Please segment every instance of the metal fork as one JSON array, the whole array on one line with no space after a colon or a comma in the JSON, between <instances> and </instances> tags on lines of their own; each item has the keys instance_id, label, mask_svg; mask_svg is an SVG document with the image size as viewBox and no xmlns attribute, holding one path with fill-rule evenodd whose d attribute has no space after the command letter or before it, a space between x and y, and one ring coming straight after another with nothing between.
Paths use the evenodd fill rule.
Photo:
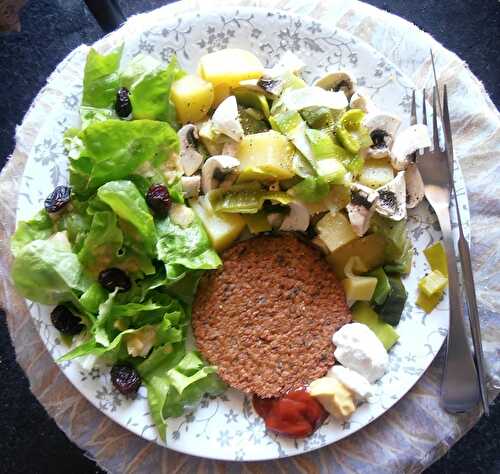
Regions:
<instances>
[{"instance_id":1,"label":"metal fork","mask_svg":"<svg viewBox=\"0 0 500 474\"><path fill-rule=\"evenodd\" d=\"M474 407L480 400L480 395L477 374L472 355L467 339L465 331L463 309L460 293L459 277L450 217L450 174L448 166L448 156L445 142L443 151L440 146L437 117L436 90L434 87L433 96L433 149L425 148L417 160L417 165L423 179L425 188L425 197L435 212L439 222L443 236L443 242L447 258L449 286L449 297L450 315L445 364L441 388L441 399L443 407L449 412L456 413L467 411ZM413 92L411 114L412 123L417 123L415 92ZM425 89L423 95L423 115L422 122L427 126L426 99Z\"/></svg>"}]
</instances>

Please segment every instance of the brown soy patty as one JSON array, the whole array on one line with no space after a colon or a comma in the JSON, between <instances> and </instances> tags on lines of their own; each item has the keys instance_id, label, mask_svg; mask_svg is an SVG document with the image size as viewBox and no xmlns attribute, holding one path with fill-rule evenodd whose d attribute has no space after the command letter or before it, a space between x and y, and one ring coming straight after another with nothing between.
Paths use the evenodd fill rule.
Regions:
<instances>
[{"instance_id":1,"label":"brown soy patty","mask_svg":"<svg viewBox=\"0 0 500 474\"><path fill-rule=\"evenodd\" d=\"M305 385L324 374L334 363L332 334L351 319L343 290L334 273L317 249L312 248L291 233L274 236L261 236L236 244L222 255L223 265L220 269L206 274L200 284L193 307L192 322L197 347L210 363L218 366L220 376L228 385L247 393L254 393L262 397L274 397Z\"/></svg>"}]
</instances>

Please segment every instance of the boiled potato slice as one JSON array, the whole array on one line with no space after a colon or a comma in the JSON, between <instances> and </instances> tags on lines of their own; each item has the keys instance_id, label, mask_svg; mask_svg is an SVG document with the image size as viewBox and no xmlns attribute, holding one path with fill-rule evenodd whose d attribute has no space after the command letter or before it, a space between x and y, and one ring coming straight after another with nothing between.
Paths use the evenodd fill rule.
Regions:
<instances>
[{"instance_id":1,"label":"boiled potato slice","mask_svg":"<svg viewBox=\"0 0 500 474\"><path fill-rule=\"evenodd\" d=\"M239 145L236 155L240 162L240 174L239 181L242 182L253 180L261 180L263 181L272 179L281 180L288 179L294 176L292 165L293 148L285 136L273 130L245 136Z\"/></svg>"},{"instance_id":2,"label":"boiled potato slice","mask_svg":"<svg viewBox=\"0 0 500 474\"><path fill-rule=\"evenodd\" d=\"M364 185L371 187L375 189L384 185L394 178L394 172L390 162L386 159L367 159L359 177L359 182Z\"/></svg>"},{"instance_id":3,"label":"boiled potato slice","mask_svg":"<svg viewBox=\"0 0 500 474\"><path fill-rule=\"evenodd\" d=\"M339 247L334 252L327 256L327 260L332 266L335 272L339 278L345 278L344 268L349 258L356 256L360 258L366 266L368 271L372 270L384 263L385 246L386 242L383 236L379 234L372 234L359 238L357 236L345 245Z\"/></svg>"},{"instance_id":4,"label":"boiled potato slice","mask_svg":"<svg viewBox=\"0 0 500 474\"><path fill-rule=\"evenodd\" d=\"M330 252L333 252L340 247L357 238L357 236L346 216L340 212L336 213L328 212L316 225L316 229L318 232L319 239L323 242Z\"/></svg>"},{"instance_id":5,"label":"boiled potato slice","mask_svg":"<svg viewBox=\"0 0 500 474\"><path fill-rule=\"evenodd\" d=\"M202 120L206 115L212 105L214 98L214 88L211 83L195 75L186 75L172 84L171 93L171 99L176 108L177 118L181 123L196 122Z\"/></svg>"},{"instance_id":6,"label":"boiled potato slice","mask_svg":"<svg viewBox=\"0 0 500 474\"><path fill-rule=\"evenodd\" d=\"M263 65L257 57L248 51L240 49L233 49L225 49L208 54L201 57L198 70L201 76L215 86L222 84L226 84L230 87L238 87L241 80L255 79L262 76L264 69Z\"/></svg>"},{"instance_id":7,"label":"boiled potato slice","mask_svg":"<svg viewBox=\"0 0 500 474\"><path fill-rule=\"evenodd\" d=\"M190 200L190 205L192 209L202 222L209 236L214 247L218 251L225 250L239 235L245 226L246 223L240 214L224 213L215 214L206 196L203 196L195 200Z\"/></svg>"}]
</instances>

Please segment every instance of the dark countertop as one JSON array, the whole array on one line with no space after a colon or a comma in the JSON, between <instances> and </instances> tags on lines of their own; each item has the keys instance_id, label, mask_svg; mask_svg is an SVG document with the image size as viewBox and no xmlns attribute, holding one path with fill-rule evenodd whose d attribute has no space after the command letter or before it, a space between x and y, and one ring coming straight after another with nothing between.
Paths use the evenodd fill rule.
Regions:
<instances>
[{"instance_id":1,"label":"dark countertop","mask_svg":"<svg viewBox=\"0 0 500 474\"><path fill-rule=\"evenodd\" d=\"M0 165L4 164L14 145L14 132L36 94L44 84L46 78L62 58L82 42L91 43L103 35L81 0L31 0L21 13L22 32L0 35L0 72L2 79L0 83ZM28 382L16 361L2 312L0 316L0 473L52 473L69 472L73 474L101 472L57 427L29 390ZM498 53L498 39L500 35L500 5L497 0L482 0L478 2L467 0L393 0L389 1L367 0L372 4L412 21L466 61L474 73L481 79L495 104L500 104L500 61ZM492 407L490 419L483 419L443 458L425 472L429 474L446 473L500 473L500 402ZM125 16L151 9L170 2L163 0L120 0Z\"/></svg>"}]
</instances>

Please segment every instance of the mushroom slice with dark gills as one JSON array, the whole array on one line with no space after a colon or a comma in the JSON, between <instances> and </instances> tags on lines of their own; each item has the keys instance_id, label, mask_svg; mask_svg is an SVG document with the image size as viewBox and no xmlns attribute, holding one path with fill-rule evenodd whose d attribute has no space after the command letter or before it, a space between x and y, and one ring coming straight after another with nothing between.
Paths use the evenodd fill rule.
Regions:
<instances>
[{"instance_id":1,"label":"mushroom slice with dark gills","mask_svg":"<svg viewBox=\"0 0 500 474\"><path fill-rule=\"evenodd\" d=\"M409 127L397 134L392 147L390 155L393 168L399 171L406 169L412 161L411 155L421 148L426 148L431 146L430 138L428 133L427 126L422 124L416 124Z\"/></svg>"},{"instance_id":2,"label":"mushroom slice with dark gills","mask_svg":"<svg viewBox=\"0 0 500 474\"><path fill-rule=\"evenodd\" d=\"M263 94L267 97L271 99L276 99L280 95L283 90L284 86L284 80L279 77L274 78L269 76L263 76L258 79L252 79L244 80L240 81L239 85L244 88L250 90Z\"/></svg>"},{"instance_id":3,"label":"mushroom slice with dark gills","mask_svg":"<svg viewBox=\"0 0 500 474\"><path fill-rule=\"evenodd\" d=\"M375 210L380 214L393 220L399 221L407 217L406 204L406 191L405 172L402 171L397 174L395 178L383 186L376 190L379 198L376 203Z\"/></svg>"},{"instance_id":4,"label":"mushroom slice with dark gills","mask_svg":"<svg viewBox=\"0 0 500 474\"><path fill-rule=\"evenodd\" d=\"M368 229L371 217L375 210L375 206L379 198L379 195L377 191L360 184L354 183L351 187L351 202L346 207L351 225L356 234L361 237L365 234Z\"/></svg>"},{"instance_id":5,"label":"mushroom slice with dark gills","mask_svg":"<svg viewBox=\"0 0 500 474\"><path fill-rule=\"evenodd\" d=\"M186 124L178 132L180 144L180 160L185 176L192 176L200 167L203 161L203 155L197 151L197 146L199 137L197 127L192 124Z\"/></svg>"},{"instance_id":6,"label":"mushroom slice with dark gills","mask_svg":"<svg viewBox=\"0 0 500 474\"><path fill-rule=\"evenodd\" d=\"M202 168L202 189L205 194L214 189L221 187L229 187L235 182L239 174L240 161L232 156L224 155L218 155L210 158L205 162Z\"/></svg>"},{"instance_id":7,"label":"mushroom slice with dark gills","mask_svg":"<svg viewBox=\"0 0 500 474\"><path fill-rule=\"evenodd\" d=\"M390 151L395 139L395 137L401 122L399 118L390 114L378 113L368 113L363 119L362 123L368 130L373 143L367 150L366 153L368 157L376 159L384 158L390 155Z\"/></svg>"},{"instance_id":8,"label":"mushroom slice with dark gills","mask_svg":"<svg viewBox=\"0 0 500 474\"><path fill-rule=\"evenodd\" d=\"M354 77L346 71L341 70L339 71L335 71L329 72L315 82L314 86L320 87L324 89L333 91L337 92L342 90L348 99L350 99L354 93L357 85Z\"/></svg>"}]
</instances>

